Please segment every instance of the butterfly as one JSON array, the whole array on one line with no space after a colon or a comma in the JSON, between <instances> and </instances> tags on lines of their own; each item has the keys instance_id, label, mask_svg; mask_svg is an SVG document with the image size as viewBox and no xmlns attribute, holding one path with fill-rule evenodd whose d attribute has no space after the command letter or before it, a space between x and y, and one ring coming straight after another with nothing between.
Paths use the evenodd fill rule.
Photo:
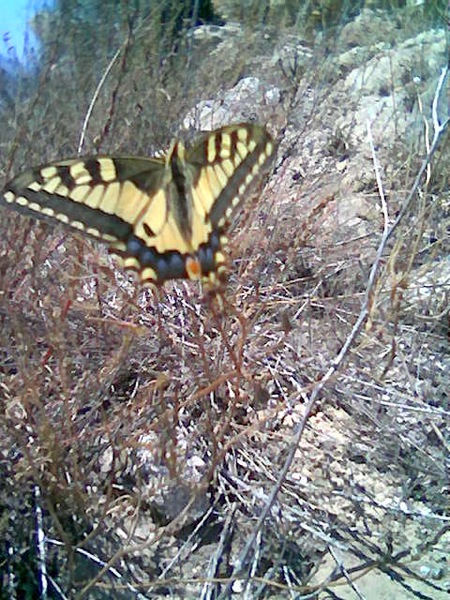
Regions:
<instances>
[{"instance_id":1,"label":"butterfly","mask_svg":"<svg viewBox=\"0 0 450 600\"><path fill-rule=\"evenodd\" d=\"M263 126L246 123L226 126L206 134L190 148L181 141L174 141L165 155L152 158L128 156L92 156L57 161L27 170L14 178L4 187L0 203L26 215L55 223L59 222L86 235L108 244L110 251L119 258L124 268L135 271L142 283L161 284L170 279L198 279L214 284L222 279L226 271L226 259L223 251L228 241L225 233L235 209L267 172L275 152L274 140Z\"/></svg>"}]
</instances>

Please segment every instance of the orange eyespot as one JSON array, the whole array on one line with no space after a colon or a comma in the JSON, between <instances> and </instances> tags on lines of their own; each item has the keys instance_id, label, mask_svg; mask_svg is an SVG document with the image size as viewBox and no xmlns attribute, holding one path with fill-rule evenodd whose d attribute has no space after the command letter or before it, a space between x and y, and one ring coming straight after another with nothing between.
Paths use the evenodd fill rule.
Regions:
<instances>
[{"instance_id":1,"label":"orange eyespot","mask_svg":"<svg viewBox=\"0 0 450 600\"><path fill-rule=\"evenodd\" d=\"M187 274L190 279L195 280L200 279L202 274L201 265L198 259L193 257L187 257L185 265Z\"/></svg>"}]
</instances>

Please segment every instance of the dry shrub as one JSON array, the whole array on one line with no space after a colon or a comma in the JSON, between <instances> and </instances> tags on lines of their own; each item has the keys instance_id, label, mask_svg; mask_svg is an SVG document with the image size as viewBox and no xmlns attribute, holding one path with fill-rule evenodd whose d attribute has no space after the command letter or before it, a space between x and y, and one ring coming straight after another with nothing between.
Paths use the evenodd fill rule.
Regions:
<instances>
[{"instance_id":1,"label":"dry shrub","mask_svg":"<svg viewBox=\"0 0 450 600\"><path fill-rule=\"evenodd\" d=\"M0 433L2 597L19 597L23 589L37 590L47 571L53 596L57 585L70 597L133 597L137 588L147 597L223 597L246 588L248 597L321 593L338 598L340 584L376 570L395 580L405 594L417 589L409 582L417 556L439 561L438 546L448 537L448 272L445 268L448 249L448 138L444 137L418 188L414 183L431 138L429 114L414 152L402 139L365 158L354 120L342 131L326 118L337 103L332 86L346 73L326 61L330 38L306 59L298 54L279 55L265 79L282 87L280 147L276 167L258 202L245 205L230 247L230 281L220 297L207 296L194 284L176 281L157 291L143 290L111 265L104 249L56 229L2 211L0 253L0 311L2 331L0 397L4 419ZM113 36L105 23L93 56L74 27L58 46L46 46L42 67L29 89L6 114L0 141L6 177L23 166L77 153L81 134L85 151L151 153L163 147L180 126L187 111L199 101L228 88L252 66L264 78L264 68L254 56L269 56L298 34L297 29L275 32L269 25L243 29L227 59L204 52L208 42L192 41L192 32L169 27L157 11L134 22L124 13ZM382 247L383 217L373 208L386 194L392 222L410 192L412 203ZM421 597L438 597L446 585L427 580ZM56 35L63 23L51 21L45 35ZM46 532L45 546L35 539L36 530ZM344 108L348 97L338 86ZM291 2L285 25L291 25Z\"/></svg>"}]
</instances>

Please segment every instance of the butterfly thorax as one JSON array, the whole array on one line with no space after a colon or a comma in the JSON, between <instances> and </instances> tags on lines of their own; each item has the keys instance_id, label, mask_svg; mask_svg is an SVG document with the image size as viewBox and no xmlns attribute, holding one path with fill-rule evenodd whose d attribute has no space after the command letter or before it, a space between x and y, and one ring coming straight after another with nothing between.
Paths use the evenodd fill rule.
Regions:
<instances>
[{"instance_id":1,"label":"butterfly thorax","mask_svg":"<svg viewBox=\"0 0 450 600\"><path fill-rule=\"evenodd\" d=\"M172 212L178 228L188 244L189 244L192 237L192 199L188 196L190 187L189 173L186 161L186 151L183 142L179 141L174 141L166 157L166 174L172 184L168 186L168 196L169 208Z\"/></svg>"}]
</instances>

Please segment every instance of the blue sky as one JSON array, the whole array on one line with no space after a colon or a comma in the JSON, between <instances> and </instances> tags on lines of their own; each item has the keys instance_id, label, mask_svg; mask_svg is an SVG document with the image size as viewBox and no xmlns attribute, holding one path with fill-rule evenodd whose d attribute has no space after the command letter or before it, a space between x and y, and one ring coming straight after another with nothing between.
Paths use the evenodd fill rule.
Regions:
<instances>
[{"instance_id":1,"label":"blue sky","mask_svg":"<svg viewBox=\"0 0 450 600\"><path fill-rule=\"evenodd\" d=\"M25 33L27 29L27 23L32 16L43 6L52 4L52 0L0 0L0 54L7 57L9 48L14 48L19 58L23 57L23 53L25 38ZM30 43L35 44L35 39L30 36Z\"/></svg>"}]
</instances>

